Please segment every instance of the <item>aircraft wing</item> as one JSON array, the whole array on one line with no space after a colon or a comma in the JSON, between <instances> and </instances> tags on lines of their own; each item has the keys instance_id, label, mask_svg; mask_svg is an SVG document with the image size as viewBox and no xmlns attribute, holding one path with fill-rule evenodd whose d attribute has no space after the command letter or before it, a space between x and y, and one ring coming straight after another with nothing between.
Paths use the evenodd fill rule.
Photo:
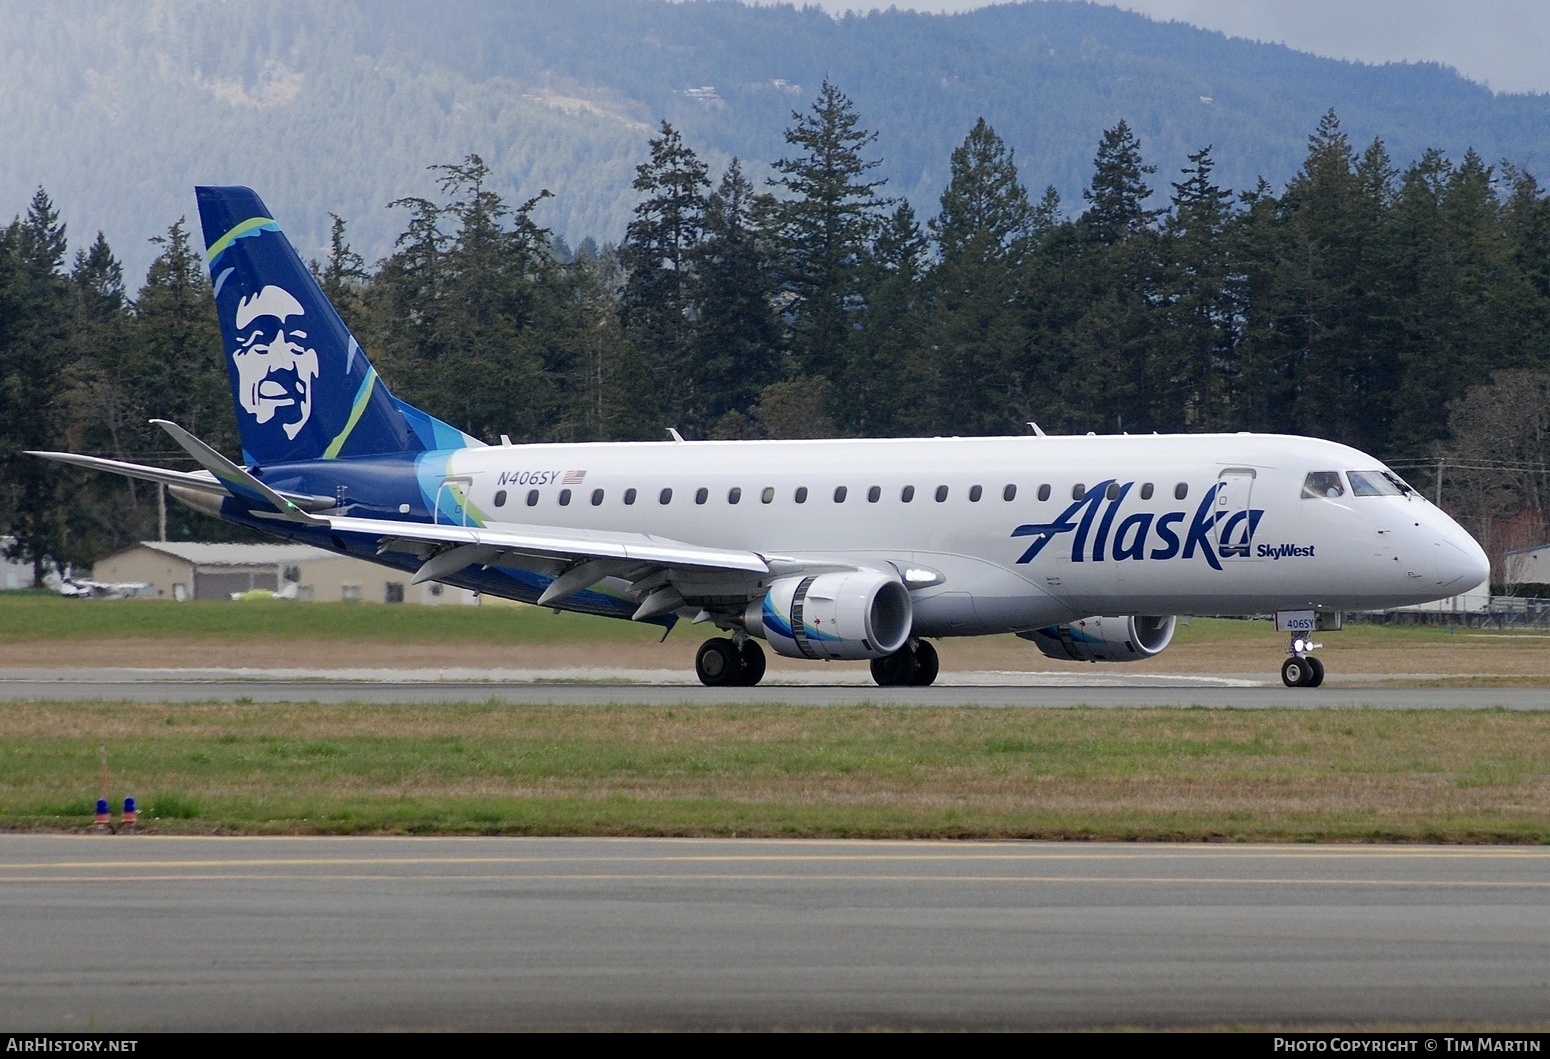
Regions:
<instances>
[{"instance_id":1,"label":"aircraft wing","mask_svg":"<svg viewBox=\"0 0 1550 1059\"><path fill-rule=\"evenodd\" d=\"M333 531L377 537L379 552L408 552L423 560L411 583L443 580L468 567L506 565L540 572L553 579L536 601L546 606L585 590L608 578L617 579L639 606L632 617L641 621L712 598L752 597L772 570L796 562L786 557L768 557L752 551L711 548L642 533L581 530L542 526L508 525L492 528L321 516Z\"/></svg>"},{"instance_id":2,"label":"aircraft wing","mask_svg":"<svg viewBox=\"0 0 1550 1059\"><path fill-rule=\"evenodd\" d=\"M385 540L411 541L454 548L481 548L527 555L582 559L608 559L655 566L680 566L763 574L769 573L770 565L764 557L752 551L709 548L640 533L611 532L567 529L539 526L505 525L495 528L324 516L332 529L341 532L375 535Z\"/></svg>"}]
</instances>

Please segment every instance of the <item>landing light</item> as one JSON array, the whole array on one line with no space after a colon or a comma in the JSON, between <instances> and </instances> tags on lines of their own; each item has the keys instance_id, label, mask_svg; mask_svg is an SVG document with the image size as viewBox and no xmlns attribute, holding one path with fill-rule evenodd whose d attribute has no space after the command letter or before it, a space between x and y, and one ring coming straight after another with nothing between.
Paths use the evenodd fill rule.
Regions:
<instances>
[{"instance_id":1,"label":"landing light","mask_svg":"<svg viewBox=\"0 0 1550 1059\"><path fill-rule=\"evenodd\" d=\"M945 579L940 572L928 568L918 567L911 567L904 570L903 577L906 586L911 589L918 589L942 583Z\"/></svg>"}]
</instances>

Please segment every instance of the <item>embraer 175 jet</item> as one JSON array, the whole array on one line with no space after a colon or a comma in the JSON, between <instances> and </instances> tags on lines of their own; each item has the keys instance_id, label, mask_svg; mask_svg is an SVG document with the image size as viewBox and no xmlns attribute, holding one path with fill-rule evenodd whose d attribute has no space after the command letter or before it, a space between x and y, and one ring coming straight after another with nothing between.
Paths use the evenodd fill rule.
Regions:
<instances>
[{"instance_id":1,"label":"embraer 175 jet","mask_svg":"<svg viewBox=\"0 0 1550 1059\"><path fill-rule=\"evenodd\" d=\"M780 655L817 660L866 658L879 685L929 685L939 670L931 638L1016 632L1053 658L1124 663L1155 656L1170 644L1179 614L1270 614L1293 635L1282 678L1290 686L1318 686L1324 674L1310 638L1322 614L1427 602L1469 590L1488 577L1488 558L1465 531L1378 461L1350 447L1303 437L1248 434L698 442L487 445L393 397L257 195L244 187L200 187L197 197L243 449L240 466L169 421L157 421L205 470L189 473L65 453L37 455L166 484L173 495L198 510L273 534L405 570L415 583L436 581L554 608L661 624L708 623L725 632L698 648L696 674L707 685L753 685L766 670L761 640Z\"/></svg>"}]
</instances>

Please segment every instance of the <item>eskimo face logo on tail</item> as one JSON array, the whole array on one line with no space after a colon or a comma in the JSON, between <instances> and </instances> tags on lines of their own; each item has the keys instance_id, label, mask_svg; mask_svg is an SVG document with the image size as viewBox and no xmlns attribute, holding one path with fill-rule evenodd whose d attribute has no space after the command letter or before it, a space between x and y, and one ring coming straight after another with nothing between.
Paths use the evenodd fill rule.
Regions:
<instances>
[{"instance_id":1,"label":"eskimo face logo on tail","mask_svg":"<svg viewBox=\"0 0 1550 1059\"><path fill-rule=\"evenodd\" d=\"M289 439L294 440L312 413L314 383L320 371L316 350L303 344L308 337L304 322L292 319L304 316L304 309L295 297L278 286L266 285L257 294L240 300L236 310L235 329L240 337L232 358L238 374L238 398L241 405L261 425L277 418Z\"/></svg>"}]
</instances>

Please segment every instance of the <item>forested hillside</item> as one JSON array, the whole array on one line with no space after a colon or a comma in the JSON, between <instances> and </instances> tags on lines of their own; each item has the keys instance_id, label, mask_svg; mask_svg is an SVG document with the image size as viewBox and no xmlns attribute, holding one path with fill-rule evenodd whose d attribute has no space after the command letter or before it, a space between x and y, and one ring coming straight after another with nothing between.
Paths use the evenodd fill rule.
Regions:
<instances>
[{"instance_id":1,"label":"forested hillside","mask_svg":"<svg viewBox=\"0 0 1550 1059\"><path fill-rule=\"evenodd\" d=\"M1199 143L1178 167L1159 168L1123 118L1095 135L1078 195L1028 182L1018 155L988 120L965 122L928 212L918 213L885 175L883 137L837 83L824 81L779 128L779 146L763 159L718 164L671 122L660 122L627 183L636 203L618 248L569 250L538 222L542 197L507 197L497 167L474 153L432 167L428 193L397 202L395 251L375 265L351 248L351 227L337 217L314 268L396 393L486 440L658 439L670 425L695 438L1025 433L1031 420L1050 432L1282 431L1346 441L1391 462L1463 519L1491 552L1544 539L1550 449L1550 200L1531 170L1431 149L1401 166L1380 139L1354 141L1330 110L1305 134L1299 163L1285 186L1227 187L1213 147ZM66 448L131 459L170 459L150 415L175 419L230 453L237 452L222 351L200 254L181 221L164 230L145 281L132 296L110 245L65 228L47 191L39 191L0 239L0 527L19 536L25 555L83 560L152 531L155 504L143 488L25 458L21 450ZM218 532L179 511L174 534Z\"/></svg>"},{"instance_id":2,"label":"forested hillside","mask_svg":"<svg viewBox=\"0 0 1550 1059\"><path fill-rule=\"evenodd\" d=\"M404 219L384 207L395 198L432 192L426 166L478 152L490 166L494 189L515 202L550 189L534 218L571 242L618 242L637 202L629 181L659 120L666 119L718 170L736 155L757 184L783 149L781 131L827 76L843 87L878 135L879 173L925 217L948 179L948 155L978 117L984 116L1017 154L1030 187L1055 186L1066 203L1078 202L1099 133L1124 119L1163 173L1182 168L1189 152L1213 144L1223 185L1251 189L1261 175L1278 189L1297 171L1306 132L1333 106L1357 144L1381 135L1401 167L1433 147L1456 159L1471 147L1490 164L1505 159L1535 172L1550 171L1550 98L1494 95L1436 65L1373 67L1324 59L1084 3L1042 2L998 6L952 17L893 11L835 20L816 9L654 0L274 0L262 3L184 0L105 4L90 0L7 0L0 36L0 199L15 211L39 185L48 188L74 230L102 229L135 276L154 255L146 240L190 209L193 183L251 184L284 217L305 254L323 252L331 210L348 219L361 254L372 264L389 253Z\"/></svg>"}]
</instances>

